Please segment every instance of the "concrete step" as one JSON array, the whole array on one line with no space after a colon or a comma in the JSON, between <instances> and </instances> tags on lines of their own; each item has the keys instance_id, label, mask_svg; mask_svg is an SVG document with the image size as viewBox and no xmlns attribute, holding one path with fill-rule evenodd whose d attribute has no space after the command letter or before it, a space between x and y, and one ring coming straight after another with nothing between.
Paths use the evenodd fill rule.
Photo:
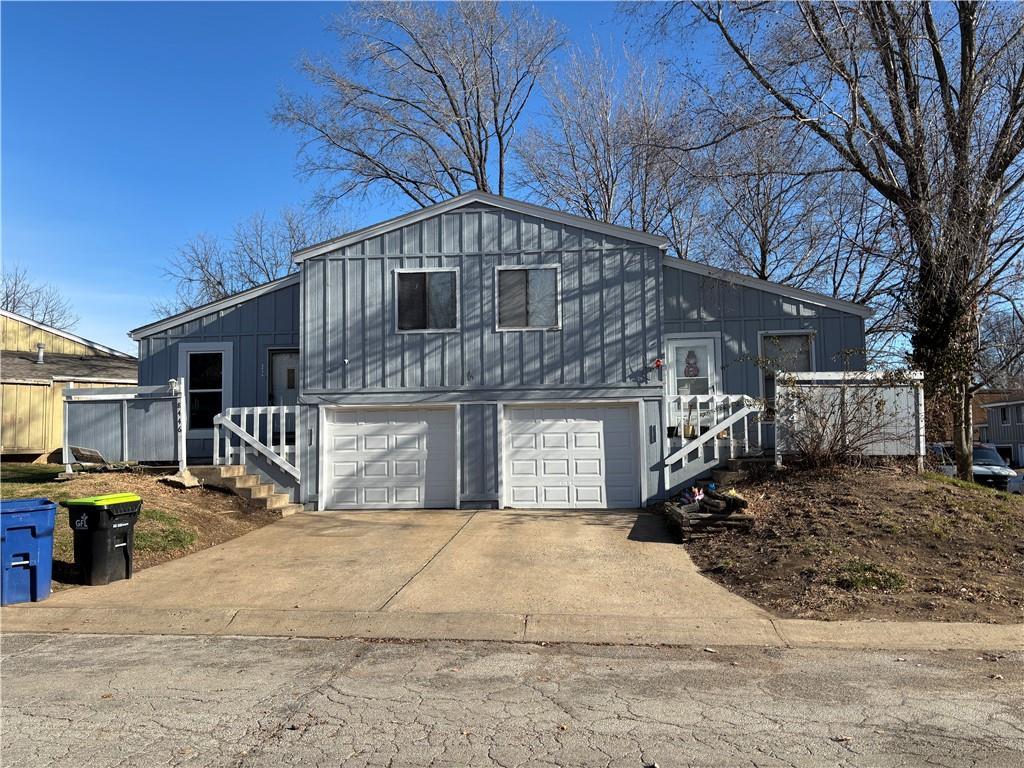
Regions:
<instances>
[{"instance_id":1,"label":"concrete step","mask_svg":"<svg viewBox=\"0 0 1024 768\"><path fill-rule=\"evenodd\" d=\"M265 497L262 497L259 502L263 505L265 509L273 511L287 506L291 504L289 495L284 493L273 493Z\"/></svg>"},{"instance_id":2,"label":"concrete step","mask_svg":"<svg viewBox=\"0 0 1024 768\"><path fill-rule=\"evenodd\" d=\"M243 498L254 500L265 498L275 493L275 486L270 483L259 483L248 485L240 486L235 489L237 494Z\"/></svg>"},{"instance_id":3,"label":"concrete step","mask_svg":"<svg viewBox=\"0 0 1024 768\"><path fill-rule=\"evenodd\" d=\"M281 517L286 517L304 511L304 505L297 503L291 503L281 507L275 508L272 512Z\"/></svg>"},{"instance_id":4,"label":"concrete step","mask_svg":"<svg viewBox=\"0 0 1024 768\"><path fill-rule=\"evenodd\" d=\"M260 484L264 481L257 475L251 474L242 474L225 479L230 483L232 489L239 490L246 488L250 488Z\"/></svg>"}]
</instances>

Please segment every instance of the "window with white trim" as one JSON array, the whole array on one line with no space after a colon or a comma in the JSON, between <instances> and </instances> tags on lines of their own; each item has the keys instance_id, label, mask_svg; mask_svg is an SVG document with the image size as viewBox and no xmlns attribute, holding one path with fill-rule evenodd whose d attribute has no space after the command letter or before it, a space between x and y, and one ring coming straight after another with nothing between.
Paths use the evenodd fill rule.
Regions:
<instances>
[{"instance_id":1,"label":"window with white trim","mask_svg":"<svg viewBox=\"0 0 1024 768\"><path fill-rule=\"evenodd\" d=\"M213 427L213 418L223 410L224 380L224 353L219 351L189 351L187 355L187 371L188 423L189 429L209 429Z\"/></svg>"},{"instance_id":2,"label":"window with white trim","mask_svg":"<svg viewBox=\"0 0 1024 768\"><path fill-rule=\"evenodd\" d=\"M1010 425L1010 408L1005 406L1000 408L1000 421L1001 425Z\"/></svg>"},{"instance_id":3,"label":"window with white trim","mask_svg":"<svg viewBox=\"0 0 1024 768\"><path fill-rule=\"evenodd\" d=\"M775 374L780 371L790 373L813 371L813 342L814 334L810 332L788 333L776 333L769 332L761 335L761 348L760 352L763 381L763 394L770 412L774 407L775 387Z\"/></svg>"},{"instance_id":4,"label":"window with white trim","mask_svg":"<svg viewBox=\"0 0 1024 768\"><path fill-rule=\"evenodd\" d=\"M497 267L497 329L502 330L540 330L557 329L559 325L558 267L554 265L530 267Z\"/></svg>"},{"instance_id":5,"label":"window with white trim","mask_svg":"<svg viewBox=\"0 0 1024 768\"><path fill-rule=\"evenodd\" d=\"M453 331L458 329L458 303L457 270L404 270L396 272L397 316L397 331L402 332Z\"/></svg>"}]
</instances>

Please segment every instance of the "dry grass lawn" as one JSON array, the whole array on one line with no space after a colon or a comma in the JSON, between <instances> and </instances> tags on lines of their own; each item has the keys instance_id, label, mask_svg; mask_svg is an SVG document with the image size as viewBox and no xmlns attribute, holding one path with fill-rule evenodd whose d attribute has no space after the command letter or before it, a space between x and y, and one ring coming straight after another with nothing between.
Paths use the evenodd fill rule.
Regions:
<instances>
[{"instance_id":1,"label":"dry grass lawn","mask_svg":"<svg viewBox=\"0 0 1024 768\"><path fill-rule=\"evenodd\" d=\"M272 522L276 518L248 505L239 497L212 489L177 489L160 482L157 476L140 472L113 472L77 473L73 479L62 482L55 480L64 467L57 465L3 463L0 467L0 498L46 497L56 502L114 492L136 492L143 500L143 510L136 526L134 566L139 570L221 543ZM73 563L73 538L66 509L58 506L54 537L54 588L59 589L77 583Z\"/></svg>"}]
</instances>

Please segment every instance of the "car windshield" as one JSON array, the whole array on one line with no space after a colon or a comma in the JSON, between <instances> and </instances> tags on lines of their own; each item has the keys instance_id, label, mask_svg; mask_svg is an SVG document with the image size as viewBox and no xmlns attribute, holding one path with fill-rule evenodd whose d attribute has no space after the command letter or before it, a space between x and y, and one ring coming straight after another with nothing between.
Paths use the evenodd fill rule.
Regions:
<instances>
[{"instance_id":1,"label":"car windshield","mask_svg":"<svg viewBox=\"0 0 1024 768\"><path fill-rule=\"evenodd\" d=\"M985 447L975 447L973 453L973 463L977 466L1007 466L1002 457L993 449Z\"/></svg>"}]
</instances>

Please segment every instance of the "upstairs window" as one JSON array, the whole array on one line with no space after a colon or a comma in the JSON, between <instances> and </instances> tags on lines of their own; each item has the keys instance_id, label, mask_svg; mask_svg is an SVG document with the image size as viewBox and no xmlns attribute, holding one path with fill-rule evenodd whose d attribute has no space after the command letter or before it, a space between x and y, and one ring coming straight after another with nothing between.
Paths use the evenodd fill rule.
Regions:
<instances>
[{"instance_id":1,"label":"upstairs window","mask_svg":"<svg viewBox=\"0 0 1024 768\"><path fill-rule=\"evenodd\" d=\"M558 288L558 267L553 265L534 267L497 267L497 329L502 330L541 330L558 329L560 322Z\"/></svg>"},{"instance_id":2,"label":"upstairs window","mask_svg":"<svg viewBox=\"0 0 1024 768\"><path fill-rule=\"evenodd\" d=\"M439 270L404 270L396 272L397 314L397 331L404 332L454 331L458 329L458 295L456 270Z\"/></svg>"},{"instance_id":3,"label":"upstairs window","mask_svg":"<svg viewBox=\"0 0 1024 768\"><path fill-rule=\"evenodd\" d=\"M1010 411L1009 407L1000 407L1000 419L1001 425L1010 425Z\"/></svg>"}]
</instances>

